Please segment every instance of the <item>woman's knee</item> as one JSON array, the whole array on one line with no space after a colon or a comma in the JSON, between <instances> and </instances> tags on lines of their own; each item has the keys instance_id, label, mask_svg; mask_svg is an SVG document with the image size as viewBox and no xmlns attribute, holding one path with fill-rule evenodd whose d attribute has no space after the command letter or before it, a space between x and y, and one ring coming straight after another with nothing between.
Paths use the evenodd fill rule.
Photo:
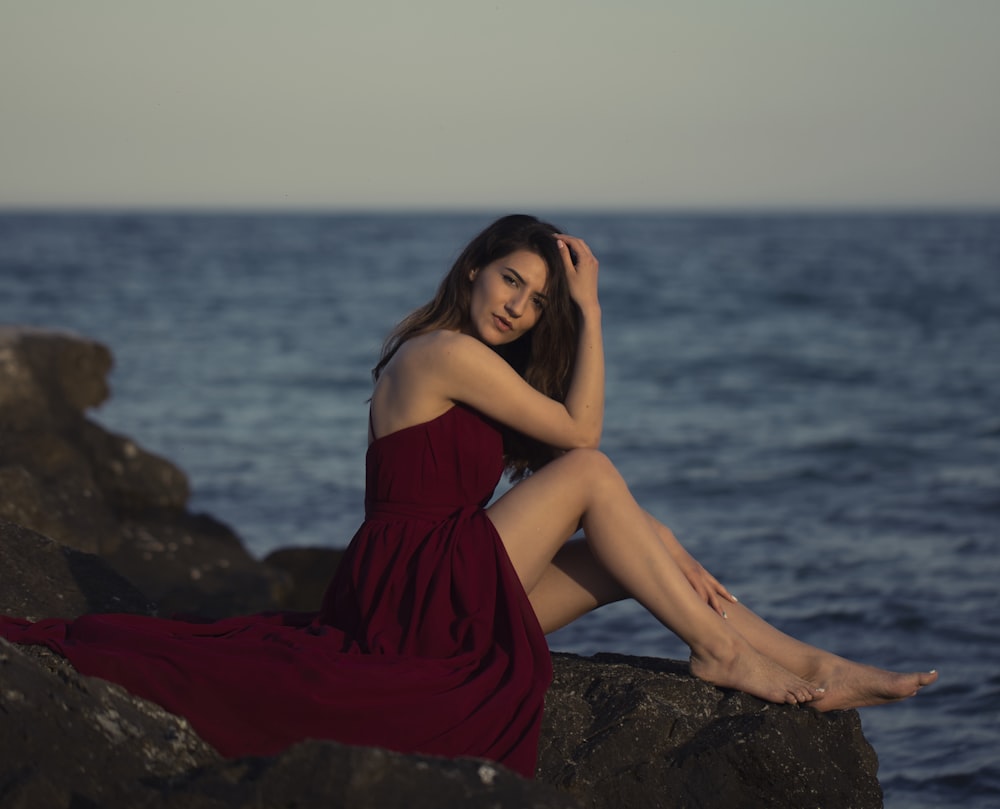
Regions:
<instances>
[{"instance_id":1,"label":"woman's knee","mask_svg":"<svg viewBox=\"0 0 1000 809\"><path fill-rule=\"evenodd\" d=\"M574 475L579 477L580 482L593 487L611 482L616 483L621 481L621 476L612 462L605 453L596 449L572 449L560 458L571 468Z\"/></svg>"}]
</instances>

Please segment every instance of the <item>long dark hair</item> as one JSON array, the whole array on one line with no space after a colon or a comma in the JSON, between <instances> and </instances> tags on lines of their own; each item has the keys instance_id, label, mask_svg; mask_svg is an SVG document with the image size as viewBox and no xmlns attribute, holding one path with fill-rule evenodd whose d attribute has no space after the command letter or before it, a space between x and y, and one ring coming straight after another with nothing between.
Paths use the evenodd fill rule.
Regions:
<instances>
[{"instance_id":1,"label":"long dark hair","mask_svg":"<svg viewBox=\"0 0 1000 809\"><path fill-rule=\"evenodd\" d=\"M547 396L562 402L567 394L576 356L578 325L578 314L569 294L563 262L554 235L560 232L555 226L528 215L516 214L500 218L482 231L466 246L442 281L433 299L404 318L386 338L378 364L371 371L375 382L401 345L410 339L437 329L464 330L469 324L472 285L469 274L519 250L527 250L541 257L547 266L546 307L532 330L514 342L497 347L496 351L532 386ZM541 467L556 455L553 448L510 429L505 429L504 441L505 463L511 478L516 480Z\"/></svg>"}]
</instances>

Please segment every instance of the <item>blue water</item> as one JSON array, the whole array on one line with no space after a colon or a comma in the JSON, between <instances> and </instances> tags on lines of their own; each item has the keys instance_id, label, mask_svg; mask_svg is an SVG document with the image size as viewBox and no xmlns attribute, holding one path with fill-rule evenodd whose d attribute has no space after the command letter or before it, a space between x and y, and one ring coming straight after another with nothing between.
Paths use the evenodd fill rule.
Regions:
<instances>
[{"instance_id":1,"label":"blue water","mask_svg":"<svg viewBox=\"0 0 1000 809\"><path fill-rule=\"evenodd\" d=\"M606 448L644 505L663 519L741 599L791 634L851 657L892 668L939 668L942 681L910 702L861 711L865 731L879 754L887 807L1000 806L1000 215L551 215L564 228L587 238L600 258L609 373ZM193 479L193 506L228 521L258 555L285 544L345 545L361 518L368 376L386 330L428 296L463 243L493 216L477 215L0 215L0 321L74 330L105 342L116 354L112 398L95 417L178 463ZM552 648L683 657L686 650L632 603L602 610L551 637Z\"/></svg>"}]
</instances>

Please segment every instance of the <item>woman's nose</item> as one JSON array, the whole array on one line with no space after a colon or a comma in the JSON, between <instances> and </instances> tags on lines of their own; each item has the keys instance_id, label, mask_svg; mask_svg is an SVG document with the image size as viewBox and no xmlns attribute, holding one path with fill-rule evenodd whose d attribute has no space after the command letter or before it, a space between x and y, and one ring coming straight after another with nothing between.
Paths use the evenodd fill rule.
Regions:
<instances>
[{"instance_id":1,"label":"woman's nose","mask_svg":"<svg viewBox=\"0 0 1000 809\"><path fill-rule=\"evenodd\" d=\"M513 317L520 317L523 313L524 308L526 304L525 296L521 294L518 294L511 297L507 302L505 306L506 311Z\"/></svg>"}]
</instances>

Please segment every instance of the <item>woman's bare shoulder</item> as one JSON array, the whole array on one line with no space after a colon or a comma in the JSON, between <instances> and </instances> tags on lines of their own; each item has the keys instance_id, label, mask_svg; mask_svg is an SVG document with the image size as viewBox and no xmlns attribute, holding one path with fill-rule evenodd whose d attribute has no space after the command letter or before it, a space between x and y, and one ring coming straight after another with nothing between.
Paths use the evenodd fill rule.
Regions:
<instances>
[{"instance_id":1,"label":"woman's bare shoulder","mask_svg":"<svg viewBox=\"0 0 1000 809\"><path fill-rule=\"evenodd\" d=\"M423 365L442 362L455 355L469 355L481 357L486 352L492 354L487 347L474 337L456 331L440 329L412 338L402 345L393 360L401 365L415 363Z\"/></svg>"},{"instance_id":2,"label":"woman's bare shoulder","mask_svg":"<svg viewBox=\"0 0 1000 809\"><path fill-rule=\"evenodd\" d=\"M373 425L376 435L383 435L435 418L453 405L454 401L443 392L446 375L442 372L447 346L455 343L459 333L438 330L407 339L399 348L384 368L372 394Z\"/></svg>"},{"instance_id":3,"label":"woman's bare shoulder","mask_svg":"<svg viewBox=\"0 0 1000 809\"><path fill-rule=\"evenodd\" d=\"M438 330L412 338L402 345L384 371L384 376L393 381L396 390L441 401L464 402L481 410L490 403L481 401L483 391L501 388L514 390L525 384L509 364L488 346L474 337L456 331Z\"/></svg>"}]
</instances>

